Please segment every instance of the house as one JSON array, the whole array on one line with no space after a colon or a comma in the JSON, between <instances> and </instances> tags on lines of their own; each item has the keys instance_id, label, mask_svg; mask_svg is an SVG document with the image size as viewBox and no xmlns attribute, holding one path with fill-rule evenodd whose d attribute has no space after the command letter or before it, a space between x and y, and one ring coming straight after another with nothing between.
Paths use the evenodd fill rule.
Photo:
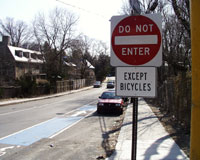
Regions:
<instances>
[{"instance_id":1,"label":"house","mask_svg":"<svg viewBox=\"0 0 200 160\"><path fill-rule=\"evenodd\" d=\"M81 63L81 62L77 65L71 62L66 62L66 60L63 61L64 65L64 69L63 69L65 74L68 75L69 79L82 79L83 77L87 79L95 79L95 73L94 71L95 69L88 60L83 60L85 61ZM84 76L82 75L83 73L84 75Z\"/></svg>"},{"instance_id":2,"label":"house","mask_svg":"<svg viewBox=\"0 0 200 160\"><path fill-rule=\"evenodd\" d=\"M45 61L45 60L41 52L31 50L22 48L20 47L15 47L10 45L10 37L8 36L3 36L2 38L2 42L0 42L0 86L5 85L9 86L10 85L14 85L16 81L17 80L22 76L28 73L33 76L37 78L35 79L39 79L42 77L46 77L46 75L43 71L43 65ZM89 79L95 79L94 67L91 65L89 61L85 60L85 61L84 65L81 65L82 67L76 65L71 62L63 61L65 67L63 69L65 74L70 78L68 79L79 79L83 78L82 74L81 69L84 69L84 78Z\"/></svg>"},{"instance_id":3,"label":"house","mask_svg":"<svg viewBox=\"0 0 200 160\"><path fill-rule=\"evenodd\" d=\"M88 79L95 79L95 71L94 73L95 68L87 59L86 62L87 66L86 75Z\"/></svg>"},{"instance_id":4,"label":"house","mask_svg":"<svg viewBox=\"0 0 200 160\"><path fill-rule=\"evenodd\" d=\"M34 76L38 76L38 75L42 74L42 68L44 61L43 56L40 52L22 48L18 47L11 46L10 43L10 37L8 36L3 36L2 38L2 42L0 42L0 85L11 85L15 83L15 81L25 74L28 73L29 73Z\"/></svg>"},{"instance_id":5,"label":"house","mask_svg":"<svg viewBox=\"0 0 200 160\"><path fill-rule=\"evenodd\" d=\"M79 75L77 70L77 66L73 63L71 62L67 62L65 59L63 62L64 66L63 70L64 74L69 78L67 79L77 79L78 74Z\"/></svg>"}]
</instances>

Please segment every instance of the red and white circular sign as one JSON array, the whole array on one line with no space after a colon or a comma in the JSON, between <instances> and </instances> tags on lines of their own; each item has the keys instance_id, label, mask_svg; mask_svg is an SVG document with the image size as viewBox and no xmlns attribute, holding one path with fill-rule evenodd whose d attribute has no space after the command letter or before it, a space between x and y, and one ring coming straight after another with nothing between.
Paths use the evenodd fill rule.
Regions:
<instances>
[{"instance_id":1,"label":"red and white circular sign","mask_svg":"<svg viewBox=\"0 0 200 160\"><path fill-rule=\"evenodd\" d=\"M120 60L126 64L131 65L142 65L147 63L153 59L157 54L160 49L161 45L161 35L160 30L156 23L152 20L145 16L140 15L136 16L130 16L123 19L114 27L111 37L111 42L112 48L115 54Z\"/></svg>"}]
</instances>

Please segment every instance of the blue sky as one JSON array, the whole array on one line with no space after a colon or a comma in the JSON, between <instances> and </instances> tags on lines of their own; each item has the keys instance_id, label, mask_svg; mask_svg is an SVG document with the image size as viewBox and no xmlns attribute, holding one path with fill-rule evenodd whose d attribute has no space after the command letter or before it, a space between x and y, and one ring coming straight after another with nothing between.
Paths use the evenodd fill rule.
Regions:
<instances>
[{"instance_id":1,"label":"blue sky","mask_svg":"<svg viewBox=\"0 0 200 160\"><path fill-rule=\"evenodd\" d=\"M57 6L65 8L79 16L79 22L77 26L77 32L81 32L91 38L94 38L109 43L110 39L110 24L109 19L114 15L119 15L124 0L59 0L61 1L67 4L67 5L64 4L55 0L0 0L1 7L0 12L0 19L3 19L7 17L11 17L17 20L22 20L29 24L30 24L34 17L38 12L43 12L48 13L49 10Z\"/></svg>"}]
</instances>

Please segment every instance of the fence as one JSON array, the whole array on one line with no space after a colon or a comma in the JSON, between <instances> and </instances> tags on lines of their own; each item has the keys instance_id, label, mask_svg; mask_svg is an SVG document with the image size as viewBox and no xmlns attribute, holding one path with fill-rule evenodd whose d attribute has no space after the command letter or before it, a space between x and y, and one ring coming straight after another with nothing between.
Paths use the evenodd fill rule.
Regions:
<instances>
[{"instance_id":1,"label":"fence","mask_svg":"<svg viewBox=\"0 0 200 160\"><path fill-rule=\"evenodd\" d=\"M58 81L56 82L56 86L36 86L34 89L33 93L30 95L25 95L28 96L36 96L53 93L57 93L66 91L79 89L88 86L93 85L94 81L95 80L89 79L78 79L76 80L70 80ZM24 97L22 90L20 86L0 86L0 99L20 97Z\"/></svg>"},{"instance_id":2,"label":"fence","mask_svg":"<svg viewBox=\"0 0 200 160\"><path fill-rule=\"evenodd\" d=\"M160 108L162 110L171 115L183 125L186 127L184 128L190 128L191 108L191 75L181 74L179 76L173 77L168 78L162 85L158 87L158 94L156 99L154 100Z\"/></svg>"},{"instance_id":3,"label":"fence","mask_svg":"<svg viewBox=\"0 0 200 160\"><path fill-rule=\"evenodd\" d=\"M92 85L94 82L94 80L86 79L88 80L84 79L78 79L76 80L71 80L57 81L56 84L56 91L57 93L66 91L79 89L84 87Z\"/></svg>"},{"instance_id":4,"label":"fence","mask_svg":"<svg viewBox=\"0 0 200 160\"><path fill-rule=\"evenodd\" d=\"M0 98L11 98L18 97L18 96L21 92L21 87L11 86L6 86L4 87L0 87Z\"/></svg>"}]
</instances>

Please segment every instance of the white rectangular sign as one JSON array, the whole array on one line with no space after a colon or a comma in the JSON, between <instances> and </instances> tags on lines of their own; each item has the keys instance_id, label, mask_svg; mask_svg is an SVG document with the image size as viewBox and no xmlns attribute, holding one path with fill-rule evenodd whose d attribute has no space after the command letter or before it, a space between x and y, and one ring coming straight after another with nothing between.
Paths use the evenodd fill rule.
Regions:
<instances>
[{"instance_id":1,"label":"white rectangular sign","mask_svg":"<svg viewBox=\"0 0 200 160\"><path fill-rule=\"evenodd\" d=\"M155 67L117 67L116 70L117 75L116 78L116 95L126 97L156 97L156 76L157 76Z\"/></svg>"}]
</instances>

